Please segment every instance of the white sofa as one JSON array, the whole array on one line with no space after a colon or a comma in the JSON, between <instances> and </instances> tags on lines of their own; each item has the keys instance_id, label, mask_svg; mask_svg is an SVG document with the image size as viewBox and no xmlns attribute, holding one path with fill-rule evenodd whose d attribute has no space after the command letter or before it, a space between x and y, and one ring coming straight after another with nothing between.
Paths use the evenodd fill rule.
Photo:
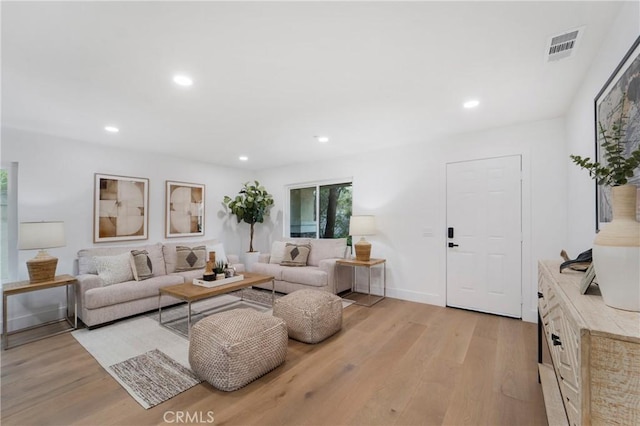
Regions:
<instances>
[{"instance_id":1,"label":"white sofa","mask_svg":"<svg viewBox=\"0 0 640 426\"><path fill-rule=\"evenodd\" d=\"M76 278L78 282L76 294L78 316L87 326L91 327L151 310L158 309L159 288L191 281L195 278L202 277L203 269L176 272L176 246L183 246L193 247L202 245L211 246L218 242L214 240L198 242L160 243L139 246L105 247L97 247L80 250L78 254L78 274ZM106 285L99 275L93 257L98 256L112 256L129 252L133 250L146 250L153 267L153 277L140 281L130 280L110 285ZM238 257L234 255L227 255L228 261L235 267L237 272L244 272L244 265L239 263ZM160 303L164 306L179 303L178 299L163 295Z\"/></svg>"},{"instance_id":2,"label":"white sofa","mask_svg":"<svg viewBox=\"0 0 640 426\"><path fill-rule=\"evenodd\" d=\"M273 243L271 252L266 254L260 254L258 262L253 264L252 272L275 276L275 291L283 293L290 293L297 290L310 288L329 292L335 294L350 289L350 280L346 277L337 277L336 260L346 257L347 251L346 238L334 239L287 238ZM283 243L304 244L309 244L311 247L307 261L307 266L281 266L278 259L275 259L274 251L282 247ZM272 285L268 284L257 287L270 289Z\"/></svg>"}]
</instances>

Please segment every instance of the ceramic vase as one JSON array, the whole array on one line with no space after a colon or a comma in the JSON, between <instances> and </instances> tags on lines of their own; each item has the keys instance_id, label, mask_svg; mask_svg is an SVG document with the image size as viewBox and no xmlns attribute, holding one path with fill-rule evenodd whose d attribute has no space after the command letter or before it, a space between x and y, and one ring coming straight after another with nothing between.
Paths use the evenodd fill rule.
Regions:
<instances>
[{"instance_id":1,"label":"ceramic vase","mask_svg":"<svg viewBox=\"0 0 640 426\"><path fill-rule=\"evenodd\" d=\"M636 219L636 211L637 189L635 185L624 185L612 187L612 208L613 218L611 222L603 226L594 241L593 254L593 259L596 276L605 304L614 308L631 311L640 312L640 224Z\"/></svg>"}]
</instances>

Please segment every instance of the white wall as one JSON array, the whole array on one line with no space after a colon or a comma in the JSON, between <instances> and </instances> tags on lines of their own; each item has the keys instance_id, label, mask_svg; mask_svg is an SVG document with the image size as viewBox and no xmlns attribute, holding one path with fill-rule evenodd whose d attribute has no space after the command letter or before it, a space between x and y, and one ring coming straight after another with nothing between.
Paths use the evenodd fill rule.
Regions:
<instances>
[{"instance_id":1,"label":"white wall","mask_svg":"<svg viewBox=\"0 0 640 426\"><path fill-rule=\"evenodd\" d=\"M224 195L234 196L243 183L253 177L251 172L239 169L217 167L209 164L183 160L167 156L129 151L10 129L2 128L2 162L18 162L18 221L63 220L66 228L66 247L48 250L59 259L57 274L74 274L76 270L75 261L78 250L93 246L93 203L94 173L101 173L149 178L149 239L145 241L134 241L115 243L101 243L95 245L138 245L166 240L164 236L165 210L165 180L171 180L206 184L205 217L205 238L171 238L175 241L194 241L198 239L218 238L224 242L228 253L240 253L248 248L248 226L244 223L237 227L235 218L225 214L221 203ZM53 290L11 297L10 314L10 327L21 327L57 317L58 311L66 306L63 290ZM28 279L25 261L35 256L35 251L20 251L18 262L18 280Z\"/></svg>"},{"instance_id":2,"label":"white wall","mask_svg":"<svg viewBox=\"0 0 640 426\"><path fill-rule=\"evenodd\" d=\"M567 249L572 257L591 247L595 236L595 184L586 171L571 163L568 155L573 154L595 158L595 142L594 99L640 33L640 1L625 3L608 35L603 42L599 52L585 77L566 116L566 134L567 148L564 157L569 165L567 192L568 216L568 240Z\"/></svg>"},{"instance_id":3,"label":"white wall","mask_svg":"<svg viewBox=\"0 0 640 426\"><path fill-rule=\"evenodd\" d=\"M446 162L510 155L522 155L524 176L523 189L524 260L523 265L523 319L536 322L537 260L541 258L557 258L560 250L565 246L566 206L566 169L563 120L555 119L470 134L460 135L436 141L367 153L360 155L322 162L302 164L258 171L257 177L274 196L275 202L269 222L257 230L257 247L263 251L268 250L272 241L282 237L287 185L306 182L349 177L353 177L353 214L375 214L379 234L366 238L373 243L372 256L387 258L387 294L392 297L440 305L446 303L446 208ZM433 230L433 236L425 237L422 232L427 229Z\"/></svg>"}]
</instances>

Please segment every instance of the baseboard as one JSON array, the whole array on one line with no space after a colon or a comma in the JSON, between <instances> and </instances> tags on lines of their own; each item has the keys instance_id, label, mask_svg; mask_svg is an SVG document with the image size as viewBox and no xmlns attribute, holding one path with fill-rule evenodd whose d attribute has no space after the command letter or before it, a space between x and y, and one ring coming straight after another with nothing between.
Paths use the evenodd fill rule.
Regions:
<instances>
[{"instance_id":1,"label":"baseboard","mask_svg":"<svg viewBox=\"0 0 640 426\"><path fill-rule=\"evenodd\" d=\"M44 309L38 312L32 313L11 318L8 319L8 331L17 330L42 324L66 317L66 307L62 307L58 307L51 309ZM0 319L0 327L2 327L2 322Z\"/></svg>"},{"instance_id":2,"label":"baseboard","mask_svg":"<svg viewBox=\"0 0 640 426\"><path fill-rule=\"evenodd\" d=\"M529 311L523 310L522 315L522 320L526 322L537 323L538 318L538 314L537 310L531 310Z\"/></svg>"},{"instance_id":3,"label":"baseboard","mask_svg":"<svg viewBox=\"0 0 640 426\"><path fill-rule=\"evenodd\" d=\"M416 292L414 291L399 289L394 289L386 288L386 294L388 297L400 299L415 302L430 304L440 306L445 306L445 302L442 296L436 294Z\"/></svg>"}]
</instances>

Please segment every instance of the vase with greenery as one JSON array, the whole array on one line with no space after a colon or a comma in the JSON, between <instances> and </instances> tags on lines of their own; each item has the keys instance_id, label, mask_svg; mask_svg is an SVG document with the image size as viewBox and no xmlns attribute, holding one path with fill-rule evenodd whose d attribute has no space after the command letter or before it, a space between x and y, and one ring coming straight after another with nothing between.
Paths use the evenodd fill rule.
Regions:
<instances>
[{"instance_id":1,"label":"vase with greenery","mask_svg":"<svg viewBox=\"0 0 640 426\"><path fill-rule=\"evenodd\" d=\"M250 184L249 182L245 183L235 198L225 196L223 202L236 217L238 223L243 222L250 224L250 239L249 252L254 252L253 246L254 226L257 223L263 223L265 218L269 213L270 208L273 206L274 202L273 198L257 180Z\"/></svg>"},{"instance_id":2,"label":"vase with greenery","mask_svg":"<svg viewBox=\"0 0 640 426\"><path fill-rule=\"evenodd\" d=\"M593 259L596 276L605 304L615 308L640 312L640 224L636 219L637 186L628 183L629 179L634 176L634 171L640 164L640 145L625 155L626 145L635 142L628 139L625 133L627 118L624 114L624 96L619 110L620 114L608 130L599 122L599 139L603 153L603 162L592 161L589 157L585 158L575 155L570 156L573 162L582 168L587 170L589 174L598 184L611 187L613 217L611 222L602 227L594 240Z\"/></svg>"}]
</instances>

